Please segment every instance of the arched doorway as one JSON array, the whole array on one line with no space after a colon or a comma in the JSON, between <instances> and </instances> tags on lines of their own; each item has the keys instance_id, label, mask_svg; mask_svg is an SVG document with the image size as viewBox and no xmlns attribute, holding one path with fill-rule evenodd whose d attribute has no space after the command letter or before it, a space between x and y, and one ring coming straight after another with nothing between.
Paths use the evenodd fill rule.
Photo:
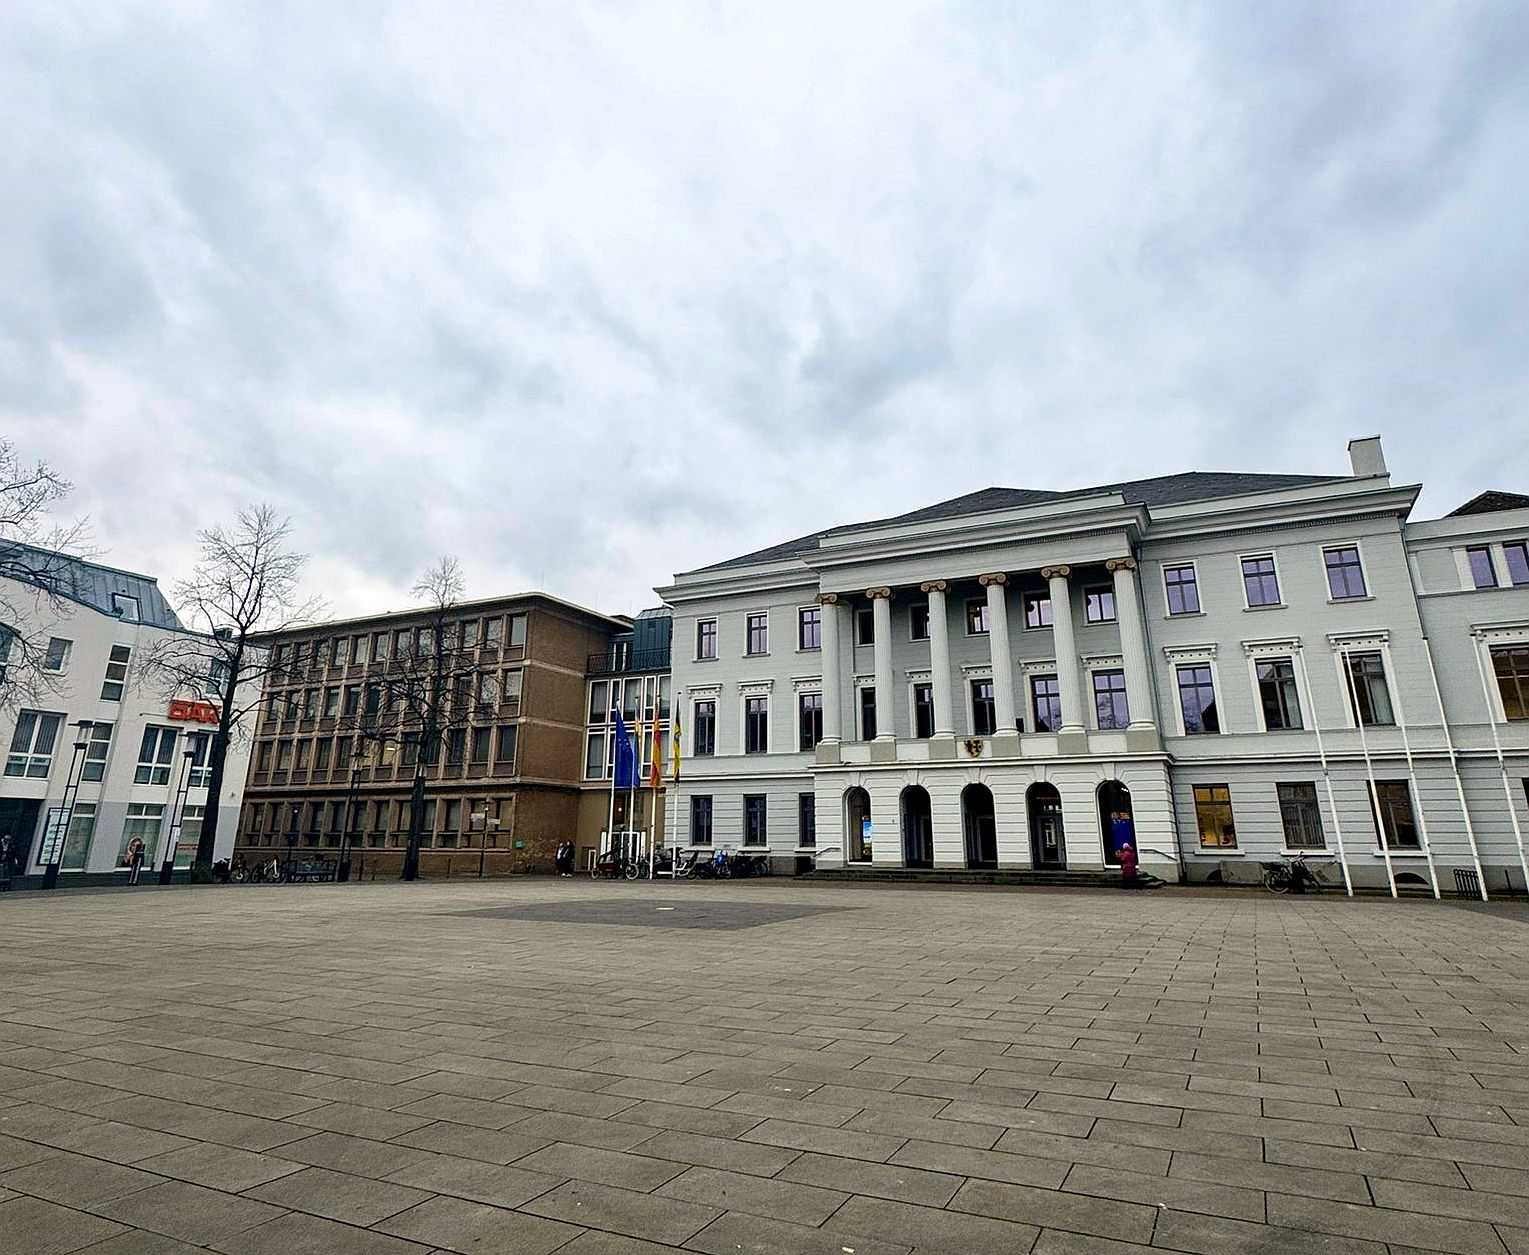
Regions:
<instances>
[{"instance_id":1,"label":"arched doorway","mask_svg":"<svg viewBox=\"0 0 1529 1255\"><path fill-rule=\"evenodd\" d=\"M961 800L966 860L968 868L997 868L996 827L993 796L989 787L975 782L963 790Z\"/></svg>"},{"instance_id":2,"label":"arched doorway","mask_svg":"<svg viewBox=\"0 0 1529 1255\"><path fill-rule=\"evenodd\" d=\"M847 860L851 862L870 862L872 857L872 832L870 798L867 791L860 787L853 787L845 793L845 844Z\"/></svg>"},{"instance_id":3,"label":"arched doorway","mask_svg":"<svg viewBox=\"0 0 1529 1255\"><path fill-rule=\"evenodd\" d=\"M1102 782L1097 791L1100 829L1105 861L1112 866L1119 866L1118 848L1125 842L1137 845L1134 829L1134 817L1130 790L1118 779Z\"/></svg>"},{"instance_id":4,"label":"arched doorway","mask_svg":"<svg viewBox=\"0 0 1529 1255\"><path fill-rule=\"evenodd\" d=\"M1066 868L1066 854L1060 793L1054 785L1047 782L1038 782L1030 786L1026 795L1033 863L1036 867L1051 868Z\"/></svg>"},{"instance_id":5,"label":"arched doorway","mask_svg":"<svg viewBox=\"0 0 1529 1255\"><path fill-rule=\"evenodd\" d=\"M904 865L910 868L933 868L931 799L926 789L917 785L904 788L901 797L902 834Z\"/></svg>"}]
</instances>

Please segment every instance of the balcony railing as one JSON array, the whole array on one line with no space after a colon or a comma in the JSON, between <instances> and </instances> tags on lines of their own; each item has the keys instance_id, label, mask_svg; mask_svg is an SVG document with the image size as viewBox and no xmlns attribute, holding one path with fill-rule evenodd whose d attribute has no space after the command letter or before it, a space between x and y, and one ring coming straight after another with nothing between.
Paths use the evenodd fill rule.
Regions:
<instances>
[{"instance_id":1,"label":"balcony railing","mask_svg":"<svg viewBox=\"0 0 1529 1255\"><path fill-rule=\"evenodd\" d=\"M619 674L665 671L669 670L671 663L671 650L667 648L634 651L626 650L589 655L585 674L592 677Z\"/></svg>"}]
</instances>

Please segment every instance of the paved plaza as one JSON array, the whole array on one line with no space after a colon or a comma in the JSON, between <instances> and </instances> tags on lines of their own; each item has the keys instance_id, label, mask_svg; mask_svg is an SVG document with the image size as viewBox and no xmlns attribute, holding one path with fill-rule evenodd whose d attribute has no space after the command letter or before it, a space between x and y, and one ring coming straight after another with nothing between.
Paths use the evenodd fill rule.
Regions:
<instances>
[{"instance_id":1,"label":"paved plaza","mask_svg":"<svg viewBox=\"0 0 1529 1255\"><path fill-rule=\"evenodd\" d=\"M1123 1255L1133 1252L1524 1255L1529 1249L1529 914L1523 907L1221 895L733 884L632 885L527 878L506 882L224 887L0 896L0 1251L7 1255L180 1255L209 1250L231 1255L656 1255L663 1251L882 1255L939 1252Z\"/></svg>"}]
</instances>

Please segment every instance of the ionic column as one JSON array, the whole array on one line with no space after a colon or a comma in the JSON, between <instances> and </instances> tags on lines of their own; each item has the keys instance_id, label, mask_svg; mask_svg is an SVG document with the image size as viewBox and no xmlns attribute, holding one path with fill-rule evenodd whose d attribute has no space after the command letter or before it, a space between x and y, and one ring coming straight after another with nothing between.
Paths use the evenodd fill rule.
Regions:
<instances>
[{"instance_id":1,"label":"ionic column","mask_svg":"<svg viewBox=\"0 0 1529 1255\"><path fill-rule=\"evenodd\" d=\"M954 707L951 688L951 668L946 600L947 582L942 580L924 582L920 587L928 599L928 626L931 654L931 678L934 709L934 735L939 736L954 736Z\"/></svg>"},{"instance_id":2,"label":"ionic column","mask_svg":"<svg viewBox=\"0 0 1529 1255\"><path fill-rule=\"evenodd\" d=\"M874 680L876 707L877 741L895 740L895 701L893 692L892 635L890 605L891 590L888 586L868 589L866 595L872 600L874 636Z\"/></svg>"},{"instance_id":3,"label":"ionic column","mask_svg":"<svg viewBox=\"0 0 1529 1255\"><path fill-rule=\"evenodd\" d=\"M994 713L996 732L1013 734L1016 728L1011 645L1007 619L1006 590L1007 575L1001 572L979 576L979 582L986 590L988 613L988 630L994 694Z\"/></svg>"},{"instance_id":4,"label":"ionic column","mask_svg":"<svg viewBox=\"0 0 1529 1255\"><path fill-rule=\"evenodd\" d=\"M1069 584L1070 566L1058 565L1042 568L1041 575L1048 580L1053 618L1053 637L1057 663L1059 692L1062 708L1062 733L1084 732L1084 701L1081 670L1075 642Z\"/></svg>"},{"instance_id":5,"label":"ionic column","mask_svg":"<svg viewBox=\"0 0 1529 1255\"><path fill-rule=\"evenodd\" d=\"M823 743L839 744L842 737L840 654L840 602L837 594L825 593L816 597L821 609L820 649L821 654L823 718Z\"/></svg>"},{"instance_id":6,"label":"ionic column","mask_svg":"<svg viewBox=\"0 0 1529 1255\"><path fill-rule=\"evenodd\" d=\"M1117 617L1121 640L1130 728L1154 728L1155 724L1151 692L1150 666L1143 615L1138 593L1136 575L1137 561L1130 557L1108 560L1106 567L1112 573Z\"/></svg>"}]
</instances>

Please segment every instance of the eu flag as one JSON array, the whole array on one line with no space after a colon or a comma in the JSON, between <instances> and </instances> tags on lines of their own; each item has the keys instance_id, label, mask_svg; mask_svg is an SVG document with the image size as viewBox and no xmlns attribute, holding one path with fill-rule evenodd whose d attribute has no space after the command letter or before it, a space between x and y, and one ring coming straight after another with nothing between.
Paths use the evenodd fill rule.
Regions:
<instances>
[{"instance_id":1,"label":"eu flag","mask_svg":"<svg viewBox=\"0 0 1529 1255\"><path fill-rule=\"evenodd\" d=\"M637 770L635 746L619 709L614 712L615 718L614 749L614 788L618 790L635 788L637 784Z\"/></svg>"}]
</instances>

